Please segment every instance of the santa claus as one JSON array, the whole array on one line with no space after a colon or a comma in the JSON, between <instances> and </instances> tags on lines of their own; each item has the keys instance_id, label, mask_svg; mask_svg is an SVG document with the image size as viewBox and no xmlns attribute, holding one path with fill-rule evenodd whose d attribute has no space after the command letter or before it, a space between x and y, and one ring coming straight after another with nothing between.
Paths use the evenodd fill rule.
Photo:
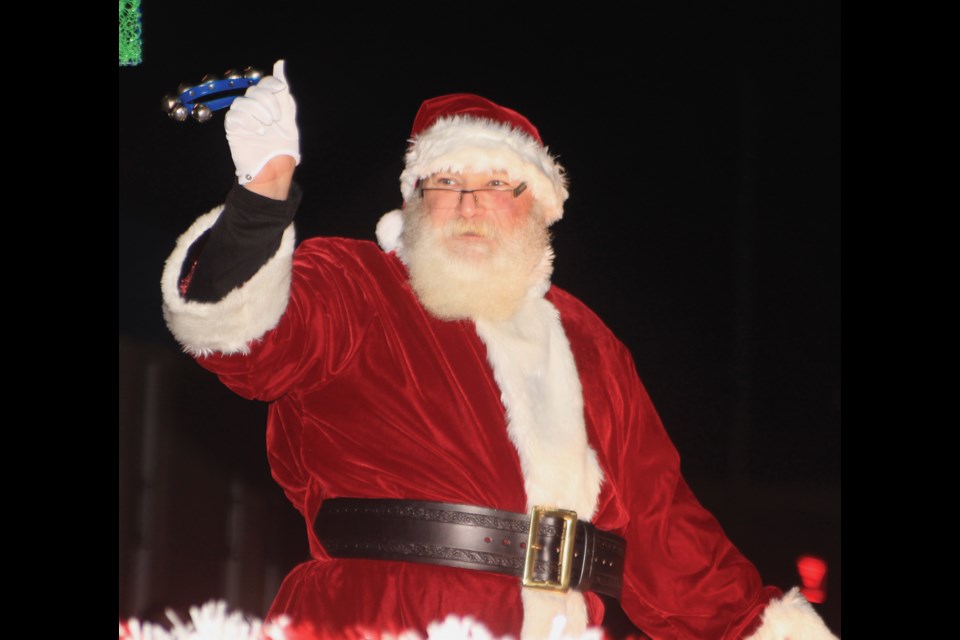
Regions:
<instances>
[{"instance_id":1,"label":"santa claus","mask_svg":"<svg viewBox=\"0 0 960 640\"><path fill-rule=\"evenodd\" d=\"M345 628L420 629L452 613L479 619L495 633L544 638L559 618L572 636L603 620L602 593L617 598L635 625L653 638L833 638L803 596L768 587L690 492L680 472L678 456L638 378L629 352L578 299L550 284L553 255L547 228L561 217L568 190L562 169L525 116L475 95L457 94L426 100L417 115L400 183L404 207L383 217L377 228L378 242L320 237L296 245L292 222L301 194L292 177L300 156L295 107L280 61L272 74L235 101L225 120L238 178L224 205L203 216L181 237L163 272L164 318L183 347L239 394L271 403L266 447L274 477L304 518L312 556L287 576L271 610L333 634Z\"/></svg>"}]
</instances>

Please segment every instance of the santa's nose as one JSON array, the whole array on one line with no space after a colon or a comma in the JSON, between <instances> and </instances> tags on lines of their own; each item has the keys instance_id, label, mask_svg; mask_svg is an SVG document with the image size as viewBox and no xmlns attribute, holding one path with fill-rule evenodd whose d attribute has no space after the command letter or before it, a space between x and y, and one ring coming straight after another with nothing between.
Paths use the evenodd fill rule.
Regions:
<instances>
[{"instance_id":1,"label":"santa's nose","mask_svg":"<svg viewBox=\"0 0 960 640\"><path fill-rule=\"evenodd\" d=\"M471 217L476 214L480 207L479 204L479 199L475 191L461 191L458 205L458 209L462 217Z\"/></svg>"}]
</instances>

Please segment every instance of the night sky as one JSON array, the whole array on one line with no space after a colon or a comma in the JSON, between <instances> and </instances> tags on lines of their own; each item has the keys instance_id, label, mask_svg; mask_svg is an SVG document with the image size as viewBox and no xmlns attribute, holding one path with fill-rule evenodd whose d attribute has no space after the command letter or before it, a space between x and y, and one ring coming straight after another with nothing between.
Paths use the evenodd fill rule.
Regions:
<instances>
[{"instance_id":1,"label":"night sky","mask_svg":"<svg viewBox=\"0 0 960 640\"><path fill-rule=\"evenodd\" d=\"M269 71L275 59L283 57L298 110L303 162L295 175L305 194L297 221L298 236L337 235L372 239L378 216L400 205L399 178L409 128L422 99L450 92L475 92L526 114L568 171L571 195L563 219L552 227L557 258L554 282L584 300L624 341L684 461L685 471L698 494L731 482L767 487L809 487L840 494L840 4L688 11L639 9L633 19L592 8L593 19L567 18L560 29L501 9L437 18L438 9L419 7L395 23L338 24L325 15L311 17L285 3L205 2L188 5L146 1L143 13L143 65L120 69L119 335L177 348L162 323L159 288L161 267L176 238L197 215L222 202L234 173L219 114L207 124L173 122L160 112L160 98L182 82L197 83L204 74L250 65Z\"/></svg>"}]
</instances>

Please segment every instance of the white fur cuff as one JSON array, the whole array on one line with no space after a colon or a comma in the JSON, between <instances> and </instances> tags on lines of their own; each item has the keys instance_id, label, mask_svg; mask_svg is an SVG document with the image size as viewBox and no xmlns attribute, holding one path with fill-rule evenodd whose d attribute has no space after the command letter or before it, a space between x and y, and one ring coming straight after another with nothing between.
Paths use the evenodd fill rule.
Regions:
<instances>
[{"instance_id":1,"label":"white fur cuff","mask_svg":"<svg viewBox=\"0 0 960 640\"><path fill-rule=\"evenodd\" d=\"M799 588L793 588L782 599L771 602L763 612L761 625L748 640L839 640L836 636L831 632L809 602L799 592Z\"/></svg>"},{"instance_id":2,"label":"white fur cuff","mask_svg":"<svg viewBox=\"0 0 960 640\"><path fill-rule=\"evenodd\" d=\"M187 352L193 355L208 355L215 352L226 354L249 353L249 342L261 337L277 325L286 308L291 280L292 258L295 246L295 232L292 224L285 230L277 253L249 280L216 303L187 301L179 293L179 278L190 246L215 223L223 209L222 205L202 216L178 239L174 250L166 262L161 281L164 317L168 327Z\"/></svg>"}]
</instances>

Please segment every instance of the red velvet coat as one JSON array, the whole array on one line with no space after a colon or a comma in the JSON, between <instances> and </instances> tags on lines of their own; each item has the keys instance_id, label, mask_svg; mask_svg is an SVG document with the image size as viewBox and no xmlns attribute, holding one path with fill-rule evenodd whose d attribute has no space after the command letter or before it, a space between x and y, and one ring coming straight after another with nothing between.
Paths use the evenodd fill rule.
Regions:
<instances>
[{"instance_id":1,"label":"red velvet coat","mask_svg":"<svg viewBox=\"0 0 960 640\"><path fill-rule=\"evenodd\" d=\"M306 240L296 251L289 303L278 326L253 345L249 355L198 358L239 395L271 402L267 441L272 474L305 519L312 557L287 576L270 614L284 613L332 631L359 623L377 628L418 628L452 613L475 616L496 634L519 633L523 614L518 579L482 572L399 562L330 559L312 532L311 524L323 499L335 497L386 497L466 503L519 512L527 510L524 482L516 449L508 438L503 402L481 339L470 321L438 321L423 308L410 288L404 264L372 243L339 239ZM582 383L587 434L604 475L594 525L627 538L627 554L622 606L636 625L655 638L737 638L756 626L758 615L779 590L763 587L756 569L730 543L713 517L698 504L681 475L678 456L638 378L630 354L595 315L571 295L553 286L545 296L560 313ZM596 595L586 594L591 624L601 624L603 607Z\"/></svg>"}]
</instances>

